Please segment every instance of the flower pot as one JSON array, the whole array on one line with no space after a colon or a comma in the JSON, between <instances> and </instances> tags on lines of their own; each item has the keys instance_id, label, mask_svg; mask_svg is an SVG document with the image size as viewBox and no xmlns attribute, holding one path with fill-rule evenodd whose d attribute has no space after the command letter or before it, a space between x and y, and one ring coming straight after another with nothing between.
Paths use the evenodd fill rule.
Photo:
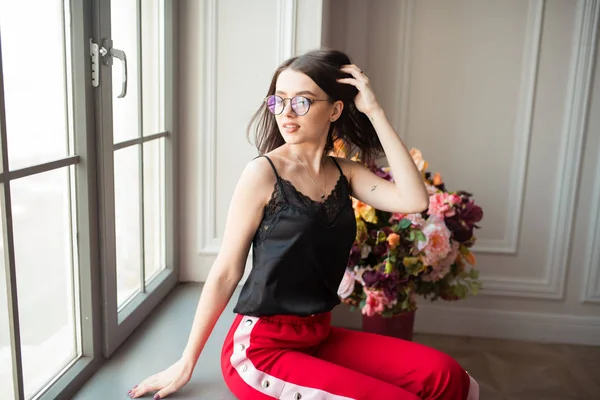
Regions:
<instances>
[{"instance_id":1,"label":"flower pot","mask_svg":"<svg viewBox=\"0 0 600 400\"><path fill-rule=\"evenodd\" d=\"M362 330L366 332L389 336L405 340L412 341L414 325L415 311L403 313L389 318L385 318L380 315L376 315L372 316L362 315Z\"/></svg>"}]
</instances>

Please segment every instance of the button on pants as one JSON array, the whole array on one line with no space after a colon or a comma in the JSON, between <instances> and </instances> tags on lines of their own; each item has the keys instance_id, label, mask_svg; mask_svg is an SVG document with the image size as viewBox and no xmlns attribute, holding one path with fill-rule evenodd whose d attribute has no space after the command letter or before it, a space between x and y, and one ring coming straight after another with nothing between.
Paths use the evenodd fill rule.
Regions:
<instances>
[{"instance_id":1,"label":"button on pants","mask_svg":"<svg viewBox=\"0 0 600 400\"><path fill-rule=\"evenodd\" d=\"M478 396L478 385L454 359L443 353L423 345L394 338L339 328L330 326L331 312L309 317L286 316L256 317L237 315L223 345L221 361L222 372L227 385L234 395L243 400L281 399L298 400L345 400L349 399L400 400L434 399L453 400L476 400Z\"/></svg>"}]
</instances>

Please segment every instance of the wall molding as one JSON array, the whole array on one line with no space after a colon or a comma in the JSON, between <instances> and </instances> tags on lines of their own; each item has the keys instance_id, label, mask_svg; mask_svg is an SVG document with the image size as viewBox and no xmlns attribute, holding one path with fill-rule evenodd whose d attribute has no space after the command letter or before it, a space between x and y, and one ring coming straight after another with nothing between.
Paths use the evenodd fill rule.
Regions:
<instances>
[{"instance_id":1,"label":"wall molding","mask_svg":"<svg viewBox=\"0 0 600 400\"><path fill-rule=\"evenodd\" d=\"M596 162L595 177L591 205L590 228L587 236L588 240L586 249L588 250L585 260L584 269L581 301L587 303L600 303L600 157ZM585 6L582 12L585 16L584 24L588 27L584 30L592 34L586 37L584 44L590 58L595 59L598 43L597 37L593 33L599 33L600 7L600 0L586 2ZM592 68L592 63L587 71L585 71L590 82L585 104L587 112L589 113L588 102L590 97ZM587 129L587 125L583 125L581 129ZM597 153L600 154L600 144ZM595 79L600 79L600 76L596 76ZM587 123L587 114L584 122Z\"/></svg>"},{"instance_id":2,"label":"wall molding","mask_svg":"<svg viewBox=\"0 0 600 400\"><path fill-rule=\"evenodd\" d=\"M530 0L527 18L523 62L521 76L521 83L516 110L517 118L515 126L516 134L516 139L514 147L518 162L514 165L511 173L510 198L510 204L515 205L507 207L507 219L509 222L503 239L479 239L473 250L479 253L508 254L517 254L520 234L520 223L524 204L526 177L529 153L529 146L532 134L532 124L540 49L545 0ZM397 90L400 109L395 121L395 126L402 140L406 143L408 134L410 83L410 72L411 62L415 0L402 0L400 24L405 28L401 30L400 42L402 46L400 63L401 67L399 83Z\"/></svg>"},{"instance_id":3,"label":"wall molding","mask_svg":"<svg viewBox=\"0 0 600 400\"><path fill-rule=\"evenodd\" d=\"M198 226L199 232L198 236L199 240L198 247L200 255L217 255L220 247L220 240L217 236L216 221L216 179L217 109L218 55L218 0L204 0L203 5L202 52L200 52L201 64L203 69L202 80L201 106L198 110L201 128L198 154L203 155L198 165L201 169L200 174L202 181L200 185L200 192L197 200L200 207Z\"/></svg>"},{"instance_id":4,"label":"wall molding","mask_svg":"<svg viewBox=\"0 0 600 400\"><path fill-rule=\"evenodd\" d=\"M445 334L475 337L483 337L541 342L560 343L600 346L600 318L593 316L578 316L546 313L505 311L424 304L419 306L415 321L415 332Z\"/></svg>"},{"instance_id":5,"label":"wall molding","mask_svg":"<svg viewBox=\"0 0 600 400\"><path fill-rule=\"evenodd\" d=\"M277 36L278 42L276 58L276 68L284 61L292 57L296 54L296 39L297 9L297 0L279 0L277 3L278 10L277 31Z\"/></svg>"},{"instance_id":6,"label":"wall molding","mask_svg":"<svg viewBox=\"0 0 600 400\"><path fill-rule=\"evenodd\" d=\"M596 36L600 6L600 0L579 0L577 7L577 20L573 42L573 56L571 62L568 86L569 90L566 99L562 141L560 146L564 149L558 162L560 169L560 181L555 192L556 206L558 210L558 218L553 219L551 250L551 267L547 272L546 278L549 282L548 291L553 293L555 298L563 298L566 274L571 244L577 196L577 189L582 162L583 146L587 124L593 71Z\"/></svg>"},{"instance_id":7,"label":"wall molding","mask_svg":"<svg viewBox=\"0 0 600 400\"><path fill-rule=\"evenodd\" d=\"M529 150L532 134L532 125L541 45L545 0L530 0L527 19L524 49L519 93L516 110L515 139L513 151L516 161L512 166L509 190L509 198L506 215L507 225L502 239L479 239L475 245L473 250L479 253L508 254L517 254L520 235L521 220L524 206L527 171L529 156Z\"/></svg>"},{"instance_id":8,"label":"wall molding","mask_svg":"<svg viewBox=\"0 0 600 400\"><path fill-rule=\"evenodd\" d=\"M400 53L401 59L399 63L401 67L400 77L396 91L398 98L397 102L400 106L400 110L396 116L395 127L401 139L406 143L408 127L409 115L410 78L412 46L414 17L414 0L403 0L401 3L401 15L399 23L402 28L399 40L402 45Z\"/></svg>"},{"instance_id":9,"label":"wall molding","mask_svg":"<svg viewBox=\"0 0 600 400\"><path fill-rule=\"evenodd\" d=\"M586 254L584 265L584 270L582 286L583 287L581 301L585 303L600 303L600 157L597 161L595 182L594 187L594 192L592 196L592 214L590 217L590 228L587 236L588 240L586 249L588 250ZM598 151L600 154L600 146Z\"/></svg>"},{"instance_id":10,"label":"wall molding","mask_svg":"<svg viewBox=\"0 0 600 400\"><path fill-rule=\"evenodd\" d=\"M540 279L518 279L495 277L483 278L486 294L518 297L560 299L564 297L564 284L569 258L576 201L577 182L580 173L591 83L592 68L594 64L594 51L595 35L598 18L598 0L580 0L577 9L569 77L560 147L562 150L556 163L560 166L558 180L554 196L554 215L550 230L548 262L544 277ZM474 251L481 252L480 247L475 246ZM518 212L520 222L522 208ZM522 197L522 186L519 191Z\"/></svg>"},{"instance_id":11,"label":"wall molding","mask_svg":"<svg viewBox=\"0 0 600 400\"><path fill-rule=\"evenodd\" d=\"M205 256L215 256L219 253L223 239L217 236L216 191L216 182L217 120L218 48L218 0L203 0L203 50L201 55L203 69L202 80L202 105L198 111L201 124L201 133L200 148L198 152L202 157L200 164L202 181L198 202L201 206L198 223L199 233L198 254ZM296 50L297 0L278 0L277 42L276 66L294 55Z\"/></svg>"}]
</instances>

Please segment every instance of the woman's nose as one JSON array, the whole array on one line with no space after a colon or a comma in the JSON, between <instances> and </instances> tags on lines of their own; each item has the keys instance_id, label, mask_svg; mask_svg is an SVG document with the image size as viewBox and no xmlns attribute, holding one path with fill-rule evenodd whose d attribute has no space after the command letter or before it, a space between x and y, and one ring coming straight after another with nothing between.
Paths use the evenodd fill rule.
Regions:
<instances>
[{"instance_id":1,"label":"woman's nose","mask_svg":"<svg viewBox=\"0 0 600 400\"><path fill-rule=\"evenodd\" d=\"M283 103L283 109L282 114L288 116L296 116L296 114L293 109L291 105L291 101L290 99L286 99Z\"/></svg>"}]
</instances>

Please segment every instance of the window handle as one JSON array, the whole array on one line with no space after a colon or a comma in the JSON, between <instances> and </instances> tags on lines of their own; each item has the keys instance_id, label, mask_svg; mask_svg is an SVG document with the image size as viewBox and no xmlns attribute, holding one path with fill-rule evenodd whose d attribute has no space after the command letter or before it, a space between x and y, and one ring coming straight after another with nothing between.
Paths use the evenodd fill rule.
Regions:
<instances>
[{"instance_id":1,"label":"window handle","mask_svg":"<svg viewBox=\"0 0 600 400\"><path fill-rule=\"evenodd\" d=\"M116 58L120 60L122 64L122 83L121 92L117 98L124 98L127 93L127 64L126 53L122 50L117 49L112 47L112 40L108 39L103 40L103 45L98 52L103 56L103 61L105 65L113 65L113 58Z\"/></svg>"}]
</instances>

